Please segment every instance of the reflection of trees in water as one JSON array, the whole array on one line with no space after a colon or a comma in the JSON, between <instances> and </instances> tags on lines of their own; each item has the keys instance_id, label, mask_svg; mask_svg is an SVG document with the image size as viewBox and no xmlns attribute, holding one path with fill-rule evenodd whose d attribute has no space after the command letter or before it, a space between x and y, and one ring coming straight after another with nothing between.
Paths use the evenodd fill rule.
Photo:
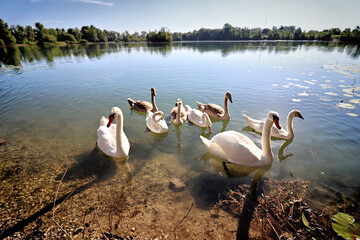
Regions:
<instances>
[{"instance_id":1,"label":"reflection of trees in water","mask_svg":"<svg viewBox=\"0 0 360 240\"><path fill-rule=\"evenodd\" d=\"M62 46L58 45L50 46L27 46L5 47L0 47L0 64L20 66L24 63L46 60L49 64L57 58L72 57L77 57L82 58L87 57L91 59L95 58L100 59L103 55L121 52L131 53L132 51L141 52L139 51L148 52L151 54L159 54L165 57L174 49L188 49L202 53L209 52L219 51L224 57L234 52L238 53L253 52L259 51L262 52L288 53L303 50L307 51L314 47L323 52L332 52L334 51L343 52L354 58L358 58L360 54L360 45L329 42L291 41L253 41L223 42L194 42L162 43L115 43L93 44L84 45L78 44Z\"/></svg>"}]
</instances>

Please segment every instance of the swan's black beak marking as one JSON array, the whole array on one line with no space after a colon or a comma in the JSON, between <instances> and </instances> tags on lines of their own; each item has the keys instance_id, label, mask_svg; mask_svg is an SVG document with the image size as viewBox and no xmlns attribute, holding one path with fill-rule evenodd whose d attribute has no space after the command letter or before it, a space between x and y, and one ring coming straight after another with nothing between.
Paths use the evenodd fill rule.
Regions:
<instances>
[{"instance_id":1,"label":"swan's black beak marking","mask_svg":"<svg viewBox=\"0 0 360 240\"><path fill-rule=\"evenodd\" d=\"M233 103L232 98L230 95L229 100L232 104Z\"/></svg>"},{"instance_id":2,"label":"swan's black beak marking","mask_svg":"<svg viewBox=\"0 0 360 240\"><path fill-rule=\"evenodd\" d=\"M107 125L108 129L111 125L115 117L115 113L109 115L109 120Z\"/></svg>"},{"instance_id":3,"label":"swan's black beak marking","mask_svg":"<svg viewBox=\"0 0 360 240\"><path fill-rule=\"evenodd\" d=\"M278 129L280 130L281 128L279 121L279 117L278 117L274 115L273 116L273 121Z\"/></svg>"},{"instance_id":4,"label":"swan's black beak marking","mask_svg":"<svg viewBox=\"0 0 360 240\"><path fill-rule=\"evenodd\" d=\"M303 116L299 113L299 118L300 118L304 120Z\"/></svg>"}]
</instances>

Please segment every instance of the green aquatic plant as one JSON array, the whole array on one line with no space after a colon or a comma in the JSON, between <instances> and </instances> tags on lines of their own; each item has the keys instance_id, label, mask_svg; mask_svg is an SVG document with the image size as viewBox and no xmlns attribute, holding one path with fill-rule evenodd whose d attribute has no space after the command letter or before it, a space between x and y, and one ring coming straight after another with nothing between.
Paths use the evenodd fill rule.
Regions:
<instances>
[{"instance_id":1,"label":"green aquatic plant","mask_svg":"<svg viewBox=\"0 0 360 240\"><path fill-rule=\"evenodd\" d=\"M332 216L332 227L335 232L339 235L346 239L356 239L360 238L360 223L353 223L355 222L355 218L353 216L343 213L340 212Z\"/></svg>"}]
</instances>

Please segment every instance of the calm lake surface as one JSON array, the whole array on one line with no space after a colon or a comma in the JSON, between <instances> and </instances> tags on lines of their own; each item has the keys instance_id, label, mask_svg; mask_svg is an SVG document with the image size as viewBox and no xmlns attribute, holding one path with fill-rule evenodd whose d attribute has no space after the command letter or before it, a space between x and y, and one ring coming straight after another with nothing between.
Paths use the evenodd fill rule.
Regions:
<instances>
[{"instance_id":1,"label":"calm lake surface","mask_svg":"<svg viewBox=\"0 0 360 240\"><path fill-rule=\"evenodd\" d=\"M192 42L168 45L130 44L110 44L59 46L45 48L29 47L0 48L0 139L7 139L6 150L0 162L1 184L17 185L18 175L22 175L20 184L26 186L52 168L54 177L49 172L46 177L50 179L60 178L66 169L79 168L92 168L92 164L79 163L79 156L90 154L95 146L99 121L102 115L107 117L112 107L120 107L124 115L124 131L133 143L127 163L133 175L150 174L143 166L151 159L163 155L170 159L164 163L176 171L187 172L191 170L192 174L182 175L185 183L204 172L226 175L221 162L217 159L206 160L206 149L199 138L200 134L209 138L224 130L236 130L246 135L260 147L261 135L252 132L242 116L243 112L256 119L264 119L270 110L280 113L280 124L286 128L287 113L293 109L300 110L305 120L294 118L294 138L292 142L277 140L271 141L274 161L270 169L263 175L267 179L287 179L300 178L310 182L310 186L320 194L326 195L328 191L339 192L359 199L360 175L360 46L328 43L260 42L209 42L201 43ZM231 91L233 101L229 106L231 118L229 122L213 122L213 132L210 136L207 130L186 123L181 127L174 127L168 116L177 99L182 98L184 105L196 106L196 101L216 103L223 106L225 91ZM145 115L130 111L126 98L130 97L135 100L150 100L150 87L155 87L157 91L156 103L159 109L164 112L170 131L164 135L157 135L146 130ZM76 170L68 181L90 177L99 172L81 173L76 177ZM233 166L234 172L230 177L245 177L237 169ZM104 170L110 180L113 174L107 166ZM46 182L37 188L46 188ZM13 172L14 166L18 166L18 170ZM96 166L101 173L102 167Z\"/></svg>"}]
</instances>

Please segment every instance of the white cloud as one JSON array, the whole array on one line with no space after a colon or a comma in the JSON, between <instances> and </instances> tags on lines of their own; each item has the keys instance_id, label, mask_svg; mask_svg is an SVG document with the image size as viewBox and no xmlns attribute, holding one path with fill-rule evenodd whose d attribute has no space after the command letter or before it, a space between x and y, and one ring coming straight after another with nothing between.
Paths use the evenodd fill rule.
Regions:
<instances>
[{"instance_id":1,"label":"white cloud","mask_svg":"<svg viewBox=\"0 0 360 240\"><path fill-rule=\"evenodd\" d=\"M94 4L109 6L111 7L115 5L111 2L107 2L100 0L73 0L76 2L80 2Z\"/></svg>"}]
</instances>

